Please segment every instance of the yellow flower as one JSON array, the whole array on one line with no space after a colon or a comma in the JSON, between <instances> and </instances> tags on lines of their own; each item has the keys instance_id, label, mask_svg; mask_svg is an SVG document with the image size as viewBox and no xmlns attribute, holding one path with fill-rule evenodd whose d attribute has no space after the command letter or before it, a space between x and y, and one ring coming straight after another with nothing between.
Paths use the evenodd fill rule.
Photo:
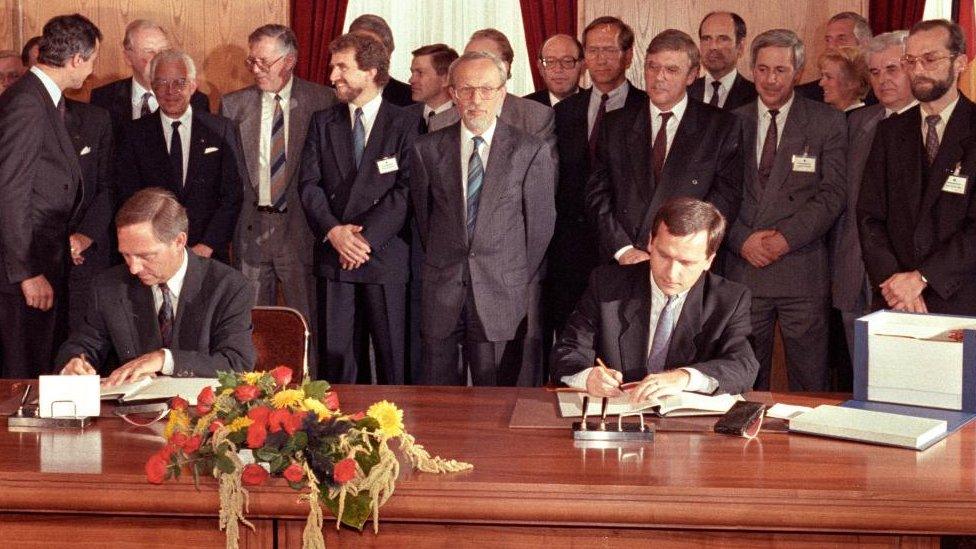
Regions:
<instances>
[{"instance_id":1,"label":"yellow flower","mask_svg":"<svg viewBox=\"0 0 976 549\"><path fill-rule=\"evenodd\" d=\"M280 409L288 407L295 408L299 407L305 398L304 390L298 389L285 389L273 395L271 400L273 405L276 409Z\"/></svg>"},{"instance_id":2,"label":"yellow flower","mask_svg":"<svg viewBox=\"0 0 976 549\"><path fill-rule=\"evenodd\" d=\"M367 415L378 422L381 430L387 437L396 437L404 433L403 418L403 411L397 408L395 404L385 400L373 404L367 411Z\"/></svg>"},{"instance_id":3,"label":"yellow flower","mask_svg":"<svg viewBox=\"0 0 976 549\"><path fill-rule=\"evenodd\" d=\"M233 394L234 390L233 388L227 388L223 390L222 390L220 394L221 396Z\"/></svg>"},{"instance_id":4,"label":"yellow flower","mask_svg":"<svg viewBox=\"0 0 976 549\"><path fill-rule=\"evenodd\" d=\"M260 379L261 379L267 374L264 372L246 372L240 375L246 383L252 385L256 385Z\"/></svg>"},{"instance_id":5,"label":"yellow flower","mask_svg":"<svg viewBox=\"0 0 976 549\"><path fill-rule=\"evenodd\" d=\"M253 423L253 419L246 417L238 417L232 421L228 426L227 424L228 431L232 433L245 429Z\"/></svg>"},{"instance_id":6,"label":"yellow flower","mask_svg":"<svg viewBox=\"0 0 976 549\"><path fill-rule=\"evenodd\" d=\"M190 419L184 410L171 410L170 412L168 421L163 433L165 438L168 439L176 432L184 432L189 429Z\"/></svg>"},{"instance_id":7,"label":"yellow flower","mask_svg":"<svg viewBox=\"0 0 976 549\"><path fill-rule=\"evenodd\" d=\"M307 398L301 402L301 409L310 412L315 413L320 421L324 420L332 416L332 412L320 401L315 399Z\"/></svg>"}]
</instances>

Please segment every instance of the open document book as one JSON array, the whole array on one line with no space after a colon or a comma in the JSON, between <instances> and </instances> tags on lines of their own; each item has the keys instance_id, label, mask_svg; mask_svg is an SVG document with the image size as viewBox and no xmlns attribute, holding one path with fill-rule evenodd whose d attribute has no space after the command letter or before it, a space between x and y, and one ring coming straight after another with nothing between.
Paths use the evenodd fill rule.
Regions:
<instances>
[{"instance_id":1,"label":"open document book","mask_svg":"<svg viewBox=\"0 0 976 549\"><path fill-rule=\"evenodd\" d=\"M730 409L736 401L744 399L739 395L722 394L713 396L687 392L658 398L652 398L635 405L629 401L630 395L626 394L609 399L608 415L634 414L640 412L668 417L722 415ZM562 417L578 417L582 415L582 402L585 392L558 392L560 412ZM601 415L601 399L595 397L589 399L588 415Z\"/></svg>"},{"instance_id":2,"label":"open document book","mask_svg":"<svg viewBox=\"0 0 976 549\"><path fill-rule=\"evenodd\" d=\"M161 376L154 378L147 377L140 380L112 387L101 387L101 400L116 400L120 402L135 402L149 400L166 399L179 396L188 401L189 405L195 405L197 397L202 389L208 386L216 387L218 383L216 378L193 378Z\"/></svg>"}]
</instances>

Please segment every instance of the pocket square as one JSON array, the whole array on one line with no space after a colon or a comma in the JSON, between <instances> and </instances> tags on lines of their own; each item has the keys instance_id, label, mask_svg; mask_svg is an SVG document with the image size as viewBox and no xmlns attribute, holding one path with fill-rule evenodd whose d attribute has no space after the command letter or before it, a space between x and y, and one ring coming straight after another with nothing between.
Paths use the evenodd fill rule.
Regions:
<instances>
[{"instance_id":1,"label":"pocket square","mask_svg":"<svg viewBox=\"0 0 976 549\"><path fill-rule=\"evenodd\" d=\"M217 151L220 149L217 147L207 147L204 152L204 154L209 154Z\"/></svg>"},{"instance_id":2,"label":"pocket square","mask_svg":"<svg viewBox=\"0 0 976 549\"><path fill-rule=\"evenodd\" d=\"M83 156L88 154L91 152L91 148L88 146L86 146L80 151L79 156Z\"/></svg>"}]
</instances>

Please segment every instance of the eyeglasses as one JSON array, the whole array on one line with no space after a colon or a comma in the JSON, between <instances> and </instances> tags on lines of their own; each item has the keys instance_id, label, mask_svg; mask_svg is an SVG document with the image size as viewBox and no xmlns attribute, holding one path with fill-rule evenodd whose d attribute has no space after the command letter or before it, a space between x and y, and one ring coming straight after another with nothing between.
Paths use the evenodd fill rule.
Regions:
<instances>
[{"instance_id":1,"label":"eyeglasses","mask_svg":"<svg viewBox=\"0 0 976 549\"><path fill-rule=\"evenodd\" d=\"M602 55L603 57L610 58L616 57L620 55L622 51L619 47L598 47L592 46L585 48L584 53L586 57L595 58Z\"/></svg>"},{"instance_id":2,"label":"eyeglasses","mask_svg":"<svg viewBox=\"0 0 976 549\"><path fill-rule=\"evenodd\" d=\"M958 54L952 54L940 55L933 53L928 53L921 56L915 56L907 54L902 57L901 60L902 65L907 69L914 69L919 62L924 70L930 70L936 67L944 59L954 60Z\"/></svg>"},{"instance_id":3,"label":"eyeglasses","mask_svg":"<svg viewBox=\"0 0 976 549\"><path fill-rule=\"evenodd\" d=\"M458 97L465 100L472 100L476 91L482 100L491 100L504 86L504 85L496 87L467 87L455 88L455 92Z\"/></svg>"},{"instance_id":4,"label":"eyeglasses","mask_svg":"<svg viewBox=\"0 0 976 549\"><path fill-rule=\"evenodd\" d=\"M551 57L540 58L540 61L545 68L549 69L559 67L566 69L574 69L581 59L566 56L568 57L557 58Z\"/></svg>"},{"instance_id":5,"label":"eyeglasses","mask_svg":"<svg viewBox=\"0 0 976 549\"><path fill-rule=\"evenodd\" d=\"M285 54L268 63L268 61L250 56L245 59L245 65L250 69L258 68L260 71L265 72L269 71L277 62L284 58L288 54Z\"/></svg>"},{"instance_id":6,"label":"eyeglasses","mask_svg":"<svg viewBox=\"0 0 976 549\"><path fill-rule=\"evenodd\" d=\"M184 77L179 79L154 79L151 84L153 88L159 88L180 91L184 90L189 85L190 81Z\"/></svg>"},{"instance_id":7,"label":"eyeglasses","mask_svg":"<svg viewBox=\"0 0 976 549\"><path fill-rule=\"evenodd\" d=\"M661 65L647 61L645 64L645 69L653 72L656 74L662 74L667 79L672 79L680 77L682 72L682 68L675 65Z\"/></svg>"}]
</instances>

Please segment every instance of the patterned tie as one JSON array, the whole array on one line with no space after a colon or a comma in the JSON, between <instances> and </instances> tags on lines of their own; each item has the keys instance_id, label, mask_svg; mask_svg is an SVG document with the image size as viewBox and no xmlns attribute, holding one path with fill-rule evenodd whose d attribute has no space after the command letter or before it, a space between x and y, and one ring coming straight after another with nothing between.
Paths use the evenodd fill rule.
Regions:
<instances>
[{"instance_id":1,"label":"patterned tie","mask_svg":"<svg viewBox=\"0 0 976 549\"><path fill-rule=\"evenodd\" d=\"M484 173L484 168L482 160L479 154L479 147L485 142L481 136L473 136L473 150L469 160L468 169L467 208L467 233L470 242L473 235L477 218L481 191Z\"/></svg>"},{"instance_id":2,"label":"patterned tie","mask_svg":"<svg viewBox=\"0 0 976 549\"><path fill-rule=\"evenodd\" d=\"M675 324L675 312L677 300L677 295L667 296L667 301L662 310L657 323L654 334L650 352L648 357L647 368L648 373L657 373L663 371L665 366L669 345Z\"/></svg>"},{"instance_id":3,"label":"patterned tie","mask_svg":"<svg viewBox=\"0 0 976 549\"><path fill-rule=\"evenodd\" d=\"M609 94L602 94L597 114L594 120L593 126L589 136L589 140L588 144L589 148L589 156L591 165L595 160L596 150L603 119L606 113L606 104L609 98Z\"/></svg>"},{"instance_id":4,"label":"patterned tie","mask_svg":"<svg viewBox=\"0 0 976 549\"><path fill-rule=\"evenodd\" d=\"M719 89L721 85L721 82L716 80L711 83L713 89L713 93L708 103L712 106L719 107Z\"/></svg>"},{"instance_id":5,"label":"patterned tie","mask_svg":"<svg viewBox=\"0 0 976 549\"><path fill-rule=\"evenodd\" d=\"M284 119L280 96L276 94L274 98L275 106L272 122L270 148L270 195L272 204L279 210L283 209L285 198L285 168L286 156Z\"/></svg>"},{"instance_id":6,"label":"patterned tie","mask_svg":"<svg viewBox=\"0 0 976 549\"><path fill-rule=\"evenodd\" d=\"M925 117L925 121L928 127L925 143L926 154L929 166L933 163L938 152L940 144L936 126L941 122L941 115L929 115Z\"/></svg>"},{"instance_id":7,"label":"patterned tie","mask_svg":"<svg viewBox=\"0 0 976 549\"><path fill-rule=\"evenodd\" d=\"M660 180L667 154L667 135L666 131L669 120L673 113L669 112L660 112L661 124L652 146L652 154L654 177L656 182Z\"/></svg>"},{"instance_id":8,"label":"patterned tie","mask_svg":"<svg viewBox=\"0 0 976 549\"><path fill-rule=\"evenodd\" d=\"M170 348L172 341L172 333L174 316L173 312L172 295L166 283L160 283L158 286L162 293L163 301L158 313L158 321L163 348Z\"/></svg>"},{"instance_id":9,"label":"patterned tie","mask_svg":"<svg viewBox=\"0 0 976 549\"><path fill-rule=\"evenodd\" d=\"M66 116L66 106L64 96L62 95L59 100L56 106L60 116L62 122L65 122Z\"/></svg>"},{"instance_id":10,"label":"patterned tie","mask_svg":"<svg viewBox=\"0 0 976 549\"><path fill-rule=\"evenodd\" d=\"M172 132L169 158L171 167L175 182L178 187L182 188L184 179L183 172L183 159L182 142L179 130L181 123L180 121L172 121Z\"/></svg>"},{"instance_id":11,"label":"patterned tie","mask_svg":"<svg viewBox=\"0 0 976 549\"><path fill-rule=\"evenodd\" d=\"M772 170L776 153L778 137L778 130L776 120L779 111L774 109L769 111L770 121L761 153L760 162L758 167L760 184L765 187Z\"/></svg>"},{"instance_id":12,"label":"patterned tie","mask_svg":"<svg viewBox=\"0 0 976 549\"><path fill-rule=\"evenodd\" d=\"M152 110L149 103L149 99L152 97L152 93L147 91L142 96L142 100L140 114L140 118L152 114Z\"/></svg>"},{"instance_id":13,"label":"patterned tie","mask_svg":"<svg viewBox=\"0 0 976 549\"><path fill-rule=\"evenodd\" d=\"M355 110L355 120L353 130L353 140L355 160L356 166L358 167L361 161L365 147L365 129L362 119L363 113L362 109L357 107Z\"/></svg>"}]
</instances>

